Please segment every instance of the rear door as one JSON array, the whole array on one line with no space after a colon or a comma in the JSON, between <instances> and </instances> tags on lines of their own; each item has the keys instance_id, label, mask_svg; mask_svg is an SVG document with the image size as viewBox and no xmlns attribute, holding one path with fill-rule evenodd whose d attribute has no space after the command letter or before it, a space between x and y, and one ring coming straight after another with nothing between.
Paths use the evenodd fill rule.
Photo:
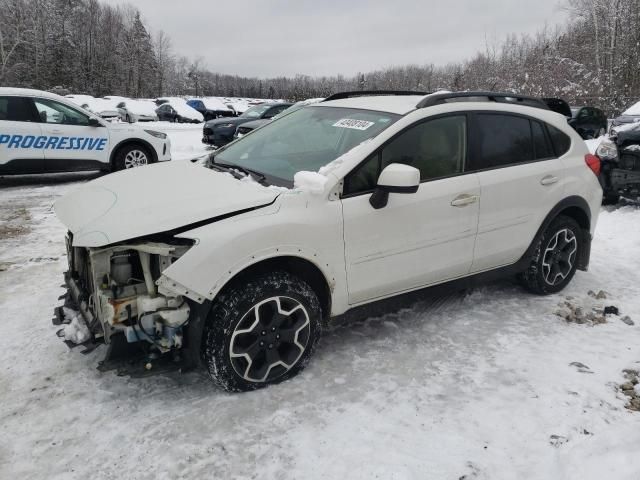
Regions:
<instances>
[{"instance_id":1,"label":"rear door","mask_svg":"<svg viewBox=\"0 0 640 480\"><path fill-rule=\"evenodd\" d=\"M545 217L564 197L563 181L565 173L563 167L554 150L545 124L538 120L519 115L494 112L482 112L473 115L471 134L472 138L471 170L477 172L481 188L479 223L472 272L479 272L511 264L519 260L531 243Z\"/></svg>"},{"instance_id":2,"label":"rear door","mask_svg":"<svg viewBox=\"0 0 640 480\"><path fill-rule=\"evenodd\" d=\"M109 131L101 122L99 127L89 125L89 116L85 113L70 106L54 100L34 97L33 101L40 118L43 133L47 138L44 148L45 169L50 172L102 169L109 165Z\"/></svg>"},{"instance_id":3,"label":"rear door","mask_svg":"<svg viewBox=\"0 0 640 480\"><path fill-rule=\"evenodd\" d=\"M40 173L44 172L44 153L43 146L44 140L36 112L30 98L14 96L1 96L0 101L0 174L19 174Z\"/></svg>"}]
</instances>

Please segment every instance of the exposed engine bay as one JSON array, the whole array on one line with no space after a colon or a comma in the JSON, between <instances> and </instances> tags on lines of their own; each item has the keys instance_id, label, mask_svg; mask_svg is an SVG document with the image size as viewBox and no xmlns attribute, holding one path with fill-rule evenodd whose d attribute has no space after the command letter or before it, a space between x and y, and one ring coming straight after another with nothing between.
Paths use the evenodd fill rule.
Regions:
<instances>
[{"instance_id":1,"label":"exposed engine bay","mask_svg":"<svg viewBox=\"0 0 640 480\"><path fill-rule=\"evenodd\" d=\"M90 338L82 343L89 351L101 343L110 344L114 342L136 344L145 354L157 357L172 352L175 359L183 345L184 331L189 321L192 305L188 299L157 286L156 282L163 271L184 254L192 245L192 241L172 239L170 243L148 241L122 244L100 248L73 247L71 232L67 238L69 269L65 274L65 281L68 291L64 298L66 306L57 308L54 324L62 325L70 323L68 311L78 311L87 328ZM64 327L57 335L65 337Z\"/></svg>"}]
</instances>

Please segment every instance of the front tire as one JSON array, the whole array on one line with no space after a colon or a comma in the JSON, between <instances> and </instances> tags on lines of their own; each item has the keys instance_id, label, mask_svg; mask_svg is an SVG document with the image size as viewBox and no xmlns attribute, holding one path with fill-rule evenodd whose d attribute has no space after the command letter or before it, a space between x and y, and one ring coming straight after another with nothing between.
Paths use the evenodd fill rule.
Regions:
<instances>
[{"instance_id":1,"label":"front tire","mask_svg":"<svg viewBox=\"0 0 640 480\"><path fill-rule=\"evenodd\" d=\"M551 223L537 240L532 261L527 270L520 275L520 279L525 288L535 294L545 295L559 292L567 286L575 274L577 263L584 245L583 232L581 228L573 218L562 215L554 219Z\"/></svg>"},{"instance_id":2,"label":"front tire","mask_svg":"<svg viewBox=\"0 0 640 480\"><path fill-rule=\"evenodd\" d=\"M114 171L118 171L147 165L153 162L152 157L148 149L141 145L135 144L127 145L119 149L114 160Z\"/></svg>"},{"instance_id":3,"label":"front tire","mask_svg":"<svg viewBox=\"0 0 640 480\"><path fill-rule=\"evenodd\" d=\"M320 338L322 314L318 297L307 283L283 270L259 275L244 281L237 281L222 292L213 306L206 323L203 337L202 356L214 383L230 392L250 391L287 380L301 371L306 365Z\"/></svg>"}]
</instances>

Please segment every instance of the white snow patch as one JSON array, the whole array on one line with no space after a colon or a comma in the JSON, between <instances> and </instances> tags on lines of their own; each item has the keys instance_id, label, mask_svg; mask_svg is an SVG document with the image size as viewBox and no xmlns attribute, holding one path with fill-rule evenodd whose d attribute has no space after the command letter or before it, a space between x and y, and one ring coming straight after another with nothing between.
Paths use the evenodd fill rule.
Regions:
<instances>
[{"instance_id":1,"label":"white snow patch","mask_svg":"<svg viewBox=\"0 0 640 480\"><path fill-rule=\"evenodd\" d=\"M637 103L633 105L625 111L624 110L623 115L640 115L640 102L637 102Z\"/></svg>"},{"instance_id":2,"label":"white snow patch","mask_svg":"<svg viewBox=\"0 0 640 480\"><path fill-rule=\"evenodd\" d=\"M322 194L324 191L325 185L327 181L327 177L317 172L301 171L294 174L294 189L296 189L314 194Z\"/></svg>"},{"instance_id":3,"label":"white snow patch","mask_svg":"<svg viewBox=\"0 0 640 480\"><path fill-rule=\"evenodd\" d=\"M90 338L90 333L84 322L80 313L65 307L64 309L65 317L72 318L71 322L63 327L64 333L64 339L77 344L80 344L86 341Z\"/></svg>"}]
</instances>

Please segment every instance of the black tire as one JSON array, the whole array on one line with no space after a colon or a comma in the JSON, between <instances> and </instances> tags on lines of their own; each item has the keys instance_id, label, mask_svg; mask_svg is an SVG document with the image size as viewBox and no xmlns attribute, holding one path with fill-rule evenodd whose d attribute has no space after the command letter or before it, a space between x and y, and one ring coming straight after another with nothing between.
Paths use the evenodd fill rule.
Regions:
<instances>
[{"instance_id":1,"label":"black tire","mask_svg":"<svg viewBox=\"0 0 640 480\"><path fill-rule=\"evenodd\" d=\"M130 157L128 158L131 154L140 158L139 164L135 166L147 165L153 163L153 157L147 148L140 144L132 143L119 148L114 158L113 167L113 171L118 171L133 167L131 165L132 161ZM138 156L136 152L146 157L146 163L142 163L141 157Z\"/></svg>"},{"instance_id":2,"label":"black tire","mask_svg":"<svg viewBox=\"0 0 640 480\"><path fill-rule=\"evenodd\" d=\"M215 384L230 392L250 391L287 380L301 371L306 365L320 338L322 313L318 297L307 283L284 271L277 271L258 275L252 278L238 281L223 290L212 307L203 332L202 356L211 378ZM277 365L281 361L286 365ZM290 342L281 339L289 338Z\"/></svg>"},{"instance_id":3,"label":"black tire","mask_svg":"<svg viewBox=\"0 0 640 480\"><path fill-rule=\"evenodd\" d=\"M617 205L620 199L620 195L614 194L604 194L603 197L602 204L605 205Z\"/></svg>"},{"instance_id":4,"label":"black tire","mask_svg":"<svg viewBox=\"0 0 640 480\"><path fill-rule=\"evenodd\" d=\"M519 279L525 288L535 294L544 295L556 293L565 288L574 276L579 258L584 247L584 232L573 218L562 215L554 219L543 233L539 237L536 242L533 258L527 270L519 275Z\"/></svg>"}]
</instances>

